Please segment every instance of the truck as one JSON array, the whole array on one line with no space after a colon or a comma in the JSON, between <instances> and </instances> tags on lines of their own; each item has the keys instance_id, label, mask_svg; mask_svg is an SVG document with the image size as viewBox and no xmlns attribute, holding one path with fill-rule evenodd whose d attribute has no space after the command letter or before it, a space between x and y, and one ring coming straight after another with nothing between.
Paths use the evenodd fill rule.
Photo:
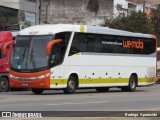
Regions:
<instances>
[{"instance_id":1,"label":"truck","mask_svg":"<svg viewBox=\"0 0 160 120\"><path fill-rule=\"evenodd\" d=\"M4 31L0 32L0 92L6 92L10 90L9 79L9 74L10 64L11 50L12 52L13 39L15 38L16 34L16 32L13 33L9 31ZM7 46L5 47L7 47L6 51L3 51L3 47Z\"/></svg>"},{"instance_id":2,"label":"truck","mask_svg":"<svg viewBox=\"0 0 160 120\"><path fill-rule=\"evenodd\" d=\"M9 25L5 26L4 30L0 32L0 92L6 92L10 90L9 80L9 76L10 60L11 54L13 41L17 35L19 31L20 31L28 27L29 26L25 25L13 24L14 25ZM3 54L3 47L6 46L7 46L7 50L5 52L7 53ZM13 89L16 90L18 89Z\"/></svg>"}]
</instances>

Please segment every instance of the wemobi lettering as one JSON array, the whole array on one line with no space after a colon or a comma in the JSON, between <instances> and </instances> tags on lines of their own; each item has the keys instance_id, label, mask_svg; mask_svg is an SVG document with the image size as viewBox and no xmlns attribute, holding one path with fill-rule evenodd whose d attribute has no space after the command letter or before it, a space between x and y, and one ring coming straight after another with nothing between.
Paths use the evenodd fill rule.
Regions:
<instances>
[{"instance_id":1,"label":"wemobi lettering","mask_svg":"<svg viewBox=\"0 0 160 120\"><path fill-rule=\"evenodd\" d=\"M143 49L144 48L144 44L143 39L141 42L140 38L138 41L124 40L123 41L123 47L126 48L130 48Z\"/></svg>"}]
</instances>

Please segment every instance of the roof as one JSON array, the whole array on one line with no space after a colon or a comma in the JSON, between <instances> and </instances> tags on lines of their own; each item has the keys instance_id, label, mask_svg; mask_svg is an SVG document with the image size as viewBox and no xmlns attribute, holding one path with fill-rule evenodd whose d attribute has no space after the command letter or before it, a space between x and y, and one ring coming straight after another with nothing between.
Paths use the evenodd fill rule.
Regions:
<instances>
[{"instance_id":1,"label":"roof","mask_svg":"<svg viewBox=\"0 0 160 120\"><path fill-rule=\"evenodd\" d=\"M2 31L4 32L0 32L0 42L2 42L12 40L12 33L9 31Z\"/></svg>"},{"instance_id":2,"label":"roof","mask_svg":"<svg viewBox=\"0 0 160 120\"><path fill-rule=\"evenodd\" d=\"M80 32L91 33L106 34L113 35L128 36L139 37L152 38L152 35L149 34L135 33L127 31L115 29L112 29L107 27L91 26L81 25L65 24L46 24L48 25L44 24L46 25L38 25L30 27L27 28L19 32L21 33L18 34L23 35L41 35L54 34L60 32L71 31Z\"/></svg>"},{"instance_id":3,"label":"roof","mask_svg":"<svg viewBox=\"0 0 160 120\"><path fill-rule=\"evenodd\" d=\"M137 4L144 4L144 0L126 0ZM158 5L160 2L160 0L147 0L145 1L156 5Z\"/></svg>"}]
</instances>

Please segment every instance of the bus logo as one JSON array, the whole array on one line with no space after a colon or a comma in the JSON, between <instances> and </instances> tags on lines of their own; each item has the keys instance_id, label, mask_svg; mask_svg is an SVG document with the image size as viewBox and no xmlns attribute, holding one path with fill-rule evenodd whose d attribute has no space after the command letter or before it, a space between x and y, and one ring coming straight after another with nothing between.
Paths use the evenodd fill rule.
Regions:
<instances>
[{"instance_id":1,"label":"bus logo","mask_svg":"<svg viewBox=\"0 0 160 120\"><path fill-rule=\"evenodd\" d=\"M144 47L144 42L139 39L138 41L125 40L124 39L122 44L124 48L130 48L143 49Z\"/></svg>"}]
</instances>

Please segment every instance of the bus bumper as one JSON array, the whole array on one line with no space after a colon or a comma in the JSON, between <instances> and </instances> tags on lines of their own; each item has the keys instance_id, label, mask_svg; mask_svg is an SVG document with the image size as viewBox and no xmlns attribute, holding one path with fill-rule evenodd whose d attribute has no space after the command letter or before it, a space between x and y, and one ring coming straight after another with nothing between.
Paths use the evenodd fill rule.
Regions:
<instances>
[{"instance_id":1,"label":"bus bumper","mask_svg":"<svg viewBox=\"0 0 160 120\"><path fill-rule=\"evenodd\" d=\"M50 88L50 71L49 70L45 71L36 73L19 73L11 71L9 72L10 76L9 74L9 79L10 87L13 88L37 88L46 89Z\"/></svg>"}]
</instances>

